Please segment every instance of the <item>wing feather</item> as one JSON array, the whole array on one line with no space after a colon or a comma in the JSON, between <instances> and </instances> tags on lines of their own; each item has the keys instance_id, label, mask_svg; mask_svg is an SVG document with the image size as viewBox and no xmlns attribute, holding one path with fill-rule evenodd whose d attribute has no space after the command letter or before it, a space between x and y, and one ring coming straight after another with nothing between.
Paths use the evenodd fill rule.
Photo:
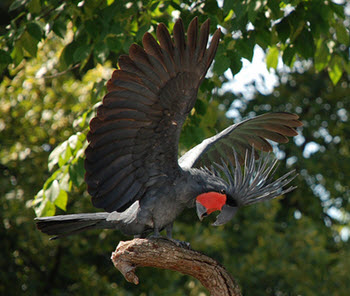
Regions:
<instances>
[{"instance_id":1,"label":"wing feather","mask_svg":"<svg viewBox=\"0 0 350 296\"><path fill-rule=\"evenodd\" d=\"M237 124L232 125L216 135L203 141L203 142L193 148L182 156L179 160L179 165L183 168L199 167L204 165L208 166L206 155L208 154L212 156L212 151L216 150L220 153L214 161L218 162L222 158L230 158L232 155L232 151L228 153L227 151L223 152L219 147L231 140L231 147L237 151L237 157L242 165L247 150L250 151L252 146L259 150L266 151L272 151L272 145L266 140L271 140L278 143L288 143L288 137L296 136L298 134L295 128L303 125L298 119L298 115L284 112L277 113L269 113L258 116L254 118L248 119ZM259 156L256 154L256 158Z\"/></svg>"},{"instance_id":2,"label":"wing feather","mask_svg":"<svg viewBox=\"0 0 350 296\"><path fill-rule=\"evenodd\" d=\"M196 16L191 22L188 28L187 34L189 53L191 57L193 57L197 46L198 30L197 31L198 25L198 19Z\"/></svg>"},{"instance_id":3,"label":"wing feather","mask_svg":"<svg viewBox=\"0 0 350 296\"><path fill-rule=\"evenodd\" d=\"M197 48L197 54L195 58L201 61L205 53L206 47L206 45L208 41L209 36L210 22L208 18L202 25L200 31L199 41L199 45Z\"/></svg>"},{"instance_id":4,"label":"wing feather","mask_svg":"<svg viewBox=\"0 0 350 296\"><path fill-rule=\"evenodd\" d=\"M130 45L129 54L120 56L118 63L119 69L115 71L107 84L107 93L97 111L97 116L90 121L90 130L87 137L89 144L86 150L86 158L85 163L86 173L85 178L94 206L109 211L123 211L135 201L146 197L151 186L164 186L165 182L173 182L181 171L177 160L178 140L184 120L195 104L198 87L213 60L219 41L220 31L215 32L209 49L207 46L210 26L208 20L203 24L198 35L198 21L196 17L191 23L188 30L186 43L184 24L180 19L174 25L174 43L164 24L158 25L156 32L159 43L150 33L146 33L142 38L143 48L137 44Z\"/></svg>"}]
</instances>

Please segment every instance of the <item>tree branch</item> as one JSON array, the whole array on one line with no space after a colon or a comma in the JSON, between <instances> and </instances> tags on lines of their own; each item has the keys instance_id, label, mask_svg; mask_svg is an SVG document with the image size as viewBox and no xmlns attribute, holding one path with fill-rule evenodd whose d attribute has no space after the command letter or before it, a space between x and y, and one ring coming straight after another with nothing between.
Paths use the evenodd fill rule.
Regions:
<instances>
[{"instance_id":1,"label":"tree branch","mask_svg":"<svg viewBox=\"0 0 350 296\"><path fill-rule=\"evenodd\" d=\"M227 272L225 268L216 261L209 257L203 254L188 248L180 247L173 242L167 239L159 238L161 239L134 239L130 241L120 242L117 247L115 252L112 253L111 259L114 265L123 275L127 281L138 284L139 280L135 273L135 269L140 266L143 267L152 267L177 271L197 278L202 284L209 291L212 296L240 296L241 294L239 287L231 275Z\"/></svg>"}]
</instances>

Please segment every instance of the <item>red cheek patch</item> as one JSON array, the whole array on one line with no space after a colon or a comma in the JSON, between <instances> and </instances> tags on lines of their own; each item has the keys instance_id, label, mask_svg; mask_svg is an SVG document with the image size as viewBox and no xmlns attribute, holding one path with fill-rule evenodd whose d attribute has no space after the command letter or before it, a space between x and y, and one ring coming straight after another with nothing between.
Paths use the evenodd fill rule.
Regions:
<instances>
[{"instance_id":1,"label":"red cheek patch","mask_svg":"<svg viewBox=\"0 0 350 296\"><path fill-rule=\"evenodd\" d=\"M219 210L221 210L223 205L226 203L226 199L227 199L225 194L221 194L216 192L206 192L208 193L204 193L197 196L196 201L200 203L207 209L207 213L208 215L213 212Z\"/></svg>"}]
</instances>

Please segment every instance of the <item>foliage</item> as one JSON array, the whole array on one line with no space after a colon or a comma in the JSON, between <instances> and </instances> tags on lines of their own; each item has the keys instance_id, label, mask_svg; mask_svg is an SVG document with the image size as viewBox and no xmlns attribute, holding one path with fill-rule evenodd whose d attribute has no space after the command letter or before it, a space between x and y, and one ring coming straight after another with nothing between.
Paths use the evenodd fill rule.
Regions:
<instances>
[{"instance_id":1,"label":"foliage","mask_svg":"<svg viewBox=\"0 0 350 296\"><path fill-rule=\"evenodd\" d=\"M0 294L89 295L197 295L204 290L197 281L172 272L140 270L141 284L137 287L130 286L111 266L107 255L119 240L127 239L117 232L93 231L59 241L51 241L34 229L32 205L37 215L51 215L57 212L94 212L83 182L83 154L88 124L96 105L104 95L104 86L120 54L126 53L133 42L140 43L145 31L153 32L160 21L172 29L174 16L181 15L186 26L195 15L201 22L210 17L212 33L219 24L224 34L210 76L201 87L195 109L185 124L180 141L180 153L231 123L225 115L234 100L242 102L238 114L243 117L270 111L286 111L299 113L305 125L295 143L280 146L276 153L281 159L281 174L285 167L297 169L300 173L297 190L281 200L243 209L232 223L216 229L210 226L211 217L202 223L196 222L192 210L187 210L175 225L174 233L177 239L190 241L192 246L221 261L242 284L244 295L345 295L349 289L347 277L350 271L350 254L349 241L340 240L340 232L349 226L349 137L349 87L350 79L349 44L349 20L343 5L328 1L232 1L178 1L70 1L16 0L9 4L9 22L0 26L0 102L0 149L1 220L0 233L2 240L0 266ZM255 44L265 49L267 67L276 69L281 59L292 73L279 76L281 83L271 95L264 96L257 93L253 100L218 91L227 80L224 74L227 69L235 74L242 68L241 58L252 59ZM312 146L318 151L309 154Z\"/></svg>"}]
</instances>

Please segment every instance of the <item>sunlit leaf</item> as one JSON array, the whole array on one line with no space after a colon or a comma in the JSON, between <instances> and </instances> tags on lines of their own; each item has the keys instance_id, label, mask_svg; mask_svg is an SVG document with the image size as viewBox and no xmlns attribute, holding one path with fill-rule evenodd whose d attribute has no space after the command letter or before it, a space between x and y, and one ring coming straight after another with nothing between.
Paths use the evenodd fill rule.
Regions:
<instances>
[{"instance_id":1,"label":"sunlit leaf","mask_svg":"<svg viewBox=\"0 0 350 296\"><path fill-rule=\"evenodd\" d=\"M48 167L49 171L51 171L53 167L57 164L61 156L64 155L67 148L67 142L65 141L56 147L50 154L48 160Z\"/></svg>"},{"instance_id":2,"label":"sunlit leaf","mask_svg":"<svg viewBox=\"0 0 350 296\"><path fill-rule=\"evenodd\" d=\"M342 75L342 61L341 57L338 56L334 56L331 60L328 68L328 72L329 76L335 86L337 84Z\"/></svg>"},{"instance_id":3,"label":"sunlit leaf","mask_svg":"<svg viewBox=\"0 0 350 296\"><path fill-rule=\"evenodd\" d=\"M275 47L271 47L273 48L270 48L267 54L266 59L266 64L268 69L272 68L276 69L278 64L279 52L279 50Z\"/></svg>"},{"instance_id":4,"label":"sunlit leaf","mask_svg":"<svg viewBox=\"0 0 350 296\"><path fill-rule=\"evenodd\" d=\"M69 144L68 146L67 144L66 148L63 153L59 155L58 162L59 167L61 167L65 165L71 158L73 155L72 150Z\"/></svg>"},{"instance_id":5,"label":"sunlit leaf","mask_svg":"<svg viewBox=\"0 0 350 296\"><path fill-rule=\"evenodd\" d=\"M61 189L67 192L69 192L71 190L71 186L68 171L68 167L66 167L62 176L59 181L59 185Z\"/></svg>"},{"instance_id":6,"label":"sunlit leaf","mask_svg":"<svg viewBox=\"0 0 350 296\"><path fill-rule=\"evenodd\" d=\"M34 201L34 202L33 206L37 217L47 216L51 216L55 214L55 207L53 203L48 200L50 199L44 198L43 197L43 192L41 189L37 195Z\"/></svg>"},{"instance_id":7,"label":"sunlit leaf","mask_svg":"<svg viewBox=\"0 0 350 296\"><path fill-rule=\"evenodd\" d=\"M54 202L55 205L59 208L65 211L66 211L66 208L68 199L68 195L66 191L62 189L59 192L59 193Z\"/></svg>"},{"instance_id":8,"label":"sunlit leaf","mask_svg":"<svg viewBox=\"0 0 350 296\"><path fill-rule=\"evenodd\" d=\"M320 39L317 44L315 55L315 60L314 58L315 64L315 68L317 71L321 71L322 70L327 66L330 59L329 50L327 46L324 42L324 40Z\"/></svg>"},{"instance_id":9,"label":"sunlit leaf","mask_svg":"<svg viewBox=\"0 0 350 296\"><path fill-rule=\"evenodd\" d=\"M55 208L54 204L47 199L45 199L40 205L40 207L35 210L36 214L38 217L45 216L53 216L55 213Z\"/></svg>"},{"instance_id":10,"label":"sunlit leaf","mask_svg":"<svg viewBox=\"0 0 350 296\"><path fill-rule=\"evenodd\" d=\"M48 199L51 203L54 203L56 199L59 194L60 190L59 184L57 180L54 180L48 187L45 191L44 194L44 198Z\"/></svg>"}]
</instances>

